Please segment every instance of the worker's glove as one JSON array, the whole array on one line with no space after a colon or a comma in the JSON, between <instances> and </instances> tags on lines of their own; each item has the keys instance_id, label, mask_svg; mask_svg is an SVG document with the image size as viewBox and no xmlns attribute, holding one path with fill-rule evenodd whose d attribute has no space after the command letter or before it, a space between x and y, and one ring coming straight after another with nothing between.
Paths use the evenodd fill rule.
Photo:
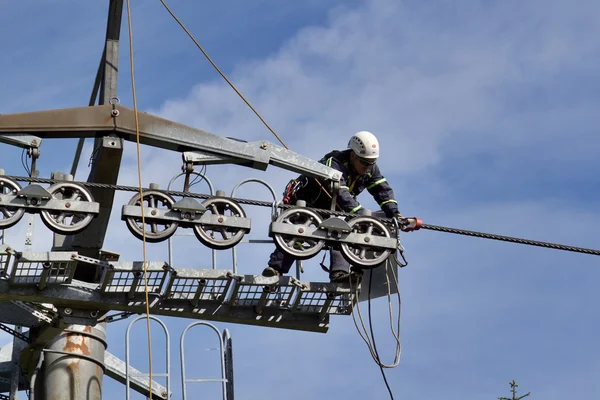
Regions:
<instances>
[{"instance_id":1,"label":"worker's glove","mask_svg":"<svg viewBox=\"0 0 600 400\"><path fill-rule=\"evenodd\" d=\"M418 218L414 217L404 217L402 214L398 213L396 215L396 220L398 221L398 225L402 231L407 232L418 230L422 227L422 220Z\"/></svg>"}]
</instances>

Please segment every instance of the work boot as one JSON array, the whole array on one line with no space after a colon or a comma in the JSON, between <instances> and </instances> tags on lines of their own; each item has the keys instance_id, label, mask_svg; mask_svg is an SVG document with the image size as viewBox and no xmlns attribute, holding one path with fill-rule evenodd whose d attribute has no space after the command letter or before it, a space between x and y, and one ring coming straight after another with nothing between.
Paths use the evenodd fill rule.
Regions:
<instances>
[{"instance_id":1,"label":"work boot","mask_svg":"<svg viewBox=\"0 0 600 400\"><path fill-rule=\"evenodd\" d=\"M272 267L268 267L263 270L262 275L263 276L267 277L280 276L282 275L281 272Z\"/></svg>"},{"instance_id":2,"label":"work boot","mask_svg":"<svg viewBox=\"0 0 600 400\"><path fill-rule=\"evenodd\" d=\"M330 282L333 283L350 283L355 284L358 282L359 278L358 274L351 273L344 271L333 271L330 275Z\"/></svg>"}]
</instances>

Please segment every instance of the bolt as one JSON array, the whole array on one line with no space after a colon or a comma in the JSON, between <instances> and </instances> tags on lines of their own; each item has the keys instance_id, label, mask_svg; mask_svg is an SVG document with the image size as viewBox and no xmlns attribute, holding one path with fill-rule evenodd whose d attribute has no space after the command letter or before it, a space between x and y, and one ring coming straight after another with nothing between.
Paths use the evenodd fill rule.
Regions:
<instances>
[{"instance_id":1,"label":"bolt","mask_svg":"<svg viewBox=\"0 0 600 400\"><path fill-rule=\"evenodd\" d=\"M97 311L93 311L91 312L90 313L90 317L95 318L98 316L99 312Z\"/></svg>"},{"instance_id":2,"label":"bolt","mask_svg":"<svg viewBox=\"0 0 600 400\"><path fill-rule=\"evenodd\" d=\"M184 219L186 219L190 220L191 219L191 215L189 212L184 214Z\"/></svg>"},{"instance_id":3,"label":"bolt","mask_svg":"<svg viewBox=\"0 0 600 400\"><path fill-rule=\"evenodd\" d=\"M33 198L30 200L30 204L34 206L38 204L38 200L37 198Z\"/></svg>"},{"instance_id":4,"label":"bolt","mask_svg":"<svg viewBox=\"0 0 600 400\"><path fill-rule=\"evenodd\" d=\"M223 223L224 220L223 217L219 217L218 220L219 223Z\"/></svg>"},{"instance_id":5,"label":"bolt","mask_svg":"<svg viewBox=\"0 0 600 400\"><path fill-rule=\"evenodd\" d=\"M157 214L157 210L152 210L151 213L151 215L156 215Z\"/></svg>"},{"instance_id":6,"label":"bolt","mask_svg":"<svg viewBox=\"0 0 600 400\"><path fill-rule=\"evenodd\" d=\"M111 112L111 115L114 117L118 117L119 115L119 110L115 109L114 108Z\"/></svg>"},{"instance_id":7,"label":"bolt","mask_svg":"<svg viewBox=\"0 0 600 400\"><path fill-rule=\"evenodd\" d=\"M304 233L304 229L303 228L299 228L298 231L300 233Z\"/></svg>"},{"instance_id":8,"label":"bolt","mask_svg":"<svg viewBox=\"0 0 600 400\"><path fill-rule=\"evenodd\" d=\"M71 315L72 313L72 309L70 308L66 308L65 307L64 312L67 315Z\"/></svg>"},{"instance_id":9,"label":"bolt","mask_svg":"<svg viewBox=\"0 0 600 400\"><path fill-rule=\"evenodd\" d=\"M65 205L66 208L70 208L71 207L71 203L69 202L68 201Z\"/></svg>"},{"instance_id":10,"label":"bolt","mask_svg":"<svg viewBox=\"0 0 600 400\"><path fill-rule=\"evenodd\" d=\"M34 146L38 144L37 140L35 139L31 141L31 145L35 145Z\"/></svg>"},{"instance_id":11,"label":"bolt","mask_svg":"<svg viewBox=\"0 0 600 400\"><path fill-rule=\"evenodd\" d=\"M365 237L364 240L366 242L370 242L370 237Z\"/></svg>"},{"instance_id":12,"label":"bolt","mask_svg":"<svg viewBox=\"0 0 600 400\"><path fill-rule=\"evenodd\" d=\"M262 143L260 147L261 149L266 150L268 148L268 144L266 143Z\"/></svg>"}]
</instances>

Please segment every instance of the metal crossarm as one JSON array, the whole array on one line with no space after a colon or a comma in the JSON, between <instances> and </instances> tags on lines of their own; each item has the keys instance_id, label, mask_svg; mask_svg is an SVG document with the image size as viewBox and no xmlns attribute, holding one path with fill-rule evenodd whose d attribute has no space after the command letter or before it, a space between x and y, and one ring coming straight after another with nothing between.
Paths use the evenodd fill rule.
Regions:
<instances>
[{"instance_id":1,"label":"metal crossarm","mask_svg":"<svg viewBox=\"0 0 600 400\"><path fill-rule=\"evenodd\" d=\"M16 252L14 261L9 276L10 285L23 285L36 284L41 291L51 284L71 283L77 263L75 259L76 253L70 252Z\"/></svg>"},{"instance_id":2,"label":"metal crossarm","mask_svg":"<svg viewBox=\"0 0 600 400\"><path fill-rule=\"evenodd\" d=\"M267 141L245 143L193 128L146 113L139 113L139 143L174 151L196 151L224 158L229 162L246 166L261 170L265 170L269 164L298 173L339 182L341 176L340 172L294 152L275 145ZM107 136L112 133L128 141L136 141L136 128L134 110L118 104L103 105L2 115L0 117L0 134L10 134L27 132L33 133L42 138L82 138Z\"/></svg>"},{"instance_id":3,"label":"metal crossarm","mask_svg":"<svg viewBox=\"0 0 600 400\"><path fill-rule=\"evenodd\" d=\"M325 318L327 314L332 314L347 315L352 313L352 302L354 295L349 285L342 284L320 283L311 282L309 283L303 283L295 300L292 310L295 313L318 313L320 318Z\"/></svg>"}]
</instances>

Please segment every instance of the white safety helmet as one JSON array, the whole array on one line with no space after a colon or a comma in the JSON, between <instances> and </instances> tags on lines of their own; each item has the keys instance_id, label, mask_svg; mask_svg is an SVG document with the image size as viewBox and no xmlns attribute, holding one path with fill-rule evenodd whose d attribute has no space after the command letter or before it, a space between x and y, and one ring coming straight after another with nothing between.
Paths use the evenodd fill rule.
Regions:
<instances>
[{"instance_id":1,"label":"white safety helmet","mask_svg":"<svg viewBox=\"0 0 600 400\"><path fill-rule=\"evenodd\" d=\"M348 144L348 148L353 150L355 154L362 158L369 159L377 159L379 156L379 144L377 138L371 132L365 131L359 131L352 136Z\"/></svg>"}]
</instances>

